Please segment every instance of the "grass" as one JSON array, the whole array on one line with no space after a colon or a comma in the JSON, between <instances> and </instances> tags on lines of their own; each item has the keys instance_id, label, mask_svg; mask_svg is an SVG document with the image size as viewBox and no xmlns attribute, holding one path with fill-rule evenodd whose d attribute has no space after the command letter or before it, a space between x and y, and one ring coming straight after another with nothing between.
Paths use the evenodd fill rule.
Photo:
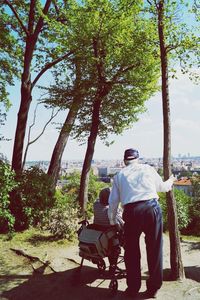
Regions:
<instances>
[{"instance_id":1,"label":"grass","mask_svg":"<svg viewBox=\"0 0 200 300\"><path fill-rule=\"evenodd\" d=\"M185 235L181 235L181 238L184 240L189 241L200 242L200 236Z\"/></svg>"},{"instance_id":2,"label":"grass","mask_svg":"<svg viewBox=\"0 0 200 300\"><path fill-rule=\"evenodd\" d=\"M58 245L63 245L65 246L73 244L65 239L59 239L55 237L47 231L43 231L39 229L31 228L22 232L13 233L12 235L8 234L1 234L0 237L0 246L3 242L5 247L6 244L11 246L10 247L23 245L26 247L30 246L36 247L34 246L40 247L48 245L52 247L56 247Z\"/></svg>"}]
</instances>

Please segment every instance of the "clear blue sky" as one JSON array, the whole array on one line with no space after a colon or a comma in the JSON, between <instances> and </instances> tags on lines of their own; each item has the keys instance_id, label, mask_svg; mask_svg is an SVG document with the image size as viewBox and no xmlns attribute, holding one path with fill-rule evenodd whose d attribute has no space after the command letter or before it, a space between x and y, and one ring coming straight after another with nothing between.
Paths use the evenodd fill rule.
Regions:
<instances>
[{"instance_id":1,"label":"clear blue sky","mask_svg":"<svg viewBox=\"0 0 200 300\"><path fill-rule=\"evenodd\" d=\"M178 80L172 80L170 84L171 113L172 129L172 155L176 156L180 154L200 156L200 150L200 86L194 85L186 76L180 75ZM147 112L141 115L140 119L137 123L133 124L132 129L126 131L120 136L110 136L108 141L115 140L114 144L107 148L100 140L96 143L94 159L122 159L123 155L124 149L131 147L138 148L142 157L162 157L163 149L163 135L162 112L162 105L161 94L159 92L146 103ZM11 160L13 147L13 142L15 133L17 117L20 102L19 91L19 86L16 82L16 86L10 89L12 107L8 113L6 125L1 128L2 133L5 137L13 139L7 142L1 142L0 147L0 152L4 153L10 161ZM54 145L57 139L58 133L54 125L49 125L41 138L34 144L30 146L27 158L27 160L50 160ZM75 141L70 140L66 147L62 160L75 159L84 159L86 146L81 146ZM50 115L50 111L43 109L38 112L36 121L37 125L32 129L32 138L34 138L39 134L41 129ZM29 116L29 124L33 118L33 110L35 107L35 103L33 99ZM63 122L63 114L57 117L55 122ZM33 98L38 98L35 94Z\"/></svg>"}]
</instances>

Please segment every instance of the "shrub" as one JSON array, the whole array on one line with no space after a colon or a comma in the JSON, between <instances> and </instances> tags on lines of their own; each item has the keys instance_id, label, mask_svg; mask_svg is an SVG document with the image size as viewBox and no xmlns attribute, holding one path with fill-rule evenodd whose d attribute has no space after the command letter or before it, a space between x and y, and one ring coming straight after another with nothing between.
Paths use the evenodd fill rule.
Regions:
<instances>
[{"instance_id":1,"label":"shrub","mask_svg":"<svg viewBox=\"0 0 200 300\"><path fill-rule=\"evenodd\" d=\"M13 188L17 186L17 185L14 178L15 175L11 168L9 164L2 161L0 161L0 233L4 233L13 230L15 219L10 210L10 198L9 194L12 190Z\"/></svg>"},{"instance_id":2,"label":"shrub","mask_svg":"<svg viewBox=\"0 0 200 300\"><path fill-rule=\"evenodd\" d=\"M86 214L89 219L93 216L93 205L94 201L98 198L99 193L101 189L108 186L108 185L103 182L99 181L97 177L94 175L92 171L91 170L90 174L88 192L88 198L87 209ZM67 181L66 185L62 188L62 193L66 193L68 201L75 205L78 205L78 196L80 184L80 173L78 172L73 172L73 173L69 175L64 177Z\"/></svg>"},{"instance_id":3,"label":"shrub","mask_svg":"<svg viewBox=\"0 0 200 300\"><path fill-rule=\"evenodd\" d=\"M40 169L35 166L23 171L17 178L18 183L18 187L12 192L12 204L11 209L16 218L15 227L16 230L20 230L27 229L30 225L35 226L42 221L42 219L47 213L49 209L53 207L55 201L54 192L52 188L52 181L50 177Z\"/></svg>"},{"instance_id":4,"label":"shrub","mask_svg":"<svg viewBox=\"0 0 200 300\"><path fill-rule=\"evenodd\" d=\"M57 192L56 195L58 197L57 200L53 209L51 209L44 225L44 228L48 230L55 236L59 238L65 238L69 240L73 240L76 235L76 233L78 229L78 215L79 213L78 208L70 203L65 195L60 194L60 192Z\"/></svg>"},{"instance_id":5,"label":"shrub","mask_svg":"<svg viewBox=\"0 0 200 300\"><path fill-rule=\"evenodd\" d=\"M184 193L183 191L176 189L174 189L174 194L176 202L177 211L178 223L178 228L181 230L187 227L190 221L190 212L191 198ZM165 232L168 228L167 210L166 195L165 193L159 193L160 200L159 201L161 205L163 214L163 222L164 230Z\"/></svg>"},{"instance_id":6,"label":"shrub","mask_svg":"<svg viewBox=\"0 0 200 300\"><path fill-rule=\"evenodd\" d=\"M80 183L80 173L74 172L68 176L62 177L68 181L61 190L57 190L55 195L56 199L55 206L50 212L43 225L46 229L50 230L51 233L60 238L68 238L66 239L71 240L76 236L79 225L78 224L80 212L79 210L78 195ZM99 192L102 188L106 186L104 182L99 182L97 177L91 172L90 177L88 194L87 213L87 217L90 219L93 215L93 204L98 196Z\"/></svg>"},{"instance_id":7,"label":"shrub","mask_svg":"<svg viewBox=\"0 0 200 300\"><path fill-rule=\"evenodd\" d=\"M187 229L187 232L185 233L193 234L199 236L200 236L200 176L198 175L193 177L192 176L192 181L193 193L192 202L190 207L190 211L191 221Z\"/></svg>"}]
</instances>

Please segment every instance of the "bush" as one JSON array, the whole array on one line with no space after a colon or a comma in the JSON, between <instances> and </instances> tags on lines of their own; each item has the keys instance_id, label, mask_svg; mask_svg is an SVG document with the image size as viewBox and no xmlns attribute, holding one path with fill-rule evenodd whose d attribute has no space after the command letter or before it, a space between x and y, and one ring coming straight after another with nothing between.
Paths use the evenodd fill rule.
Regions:
<instances>
[{"instance_id":1,"label":"bush","mask_svg":"<svg viewBox=\"0 0 200 300\"><path fill-rule=\"evenodd\" d=\"M190 221L190 212L191 198L184 193L183 191L176 189L174 191L175 200L176 200L177 213L178 221L178 226L179 230L185 229L188 225ZM166 194L164 193L159 193L160 200L159 201L161 205L163 214L163 222L164 230L165 232L168 228L167 206L166 199Z\"/></svg>"},{"instance_id":2,"label":"bush","mask_svg":"<svg viewBox=\"0 0 200 300\"><path fill-rule=\"evenodd\" d=\"M15 219L10 210L10 197L9 193L11 192L13 188L17 186L17 185L14 178L15 175L11 168L9 164L2 161L0 161L0 233L5 233L13 230Z\"/></svg>"},{"instance_id":3,"label":"bush","mask_svg":"<svg viewBox=\"0 0 200 300\"><path fill-rule=\"evenodd\" d=\"M56 194L52 188L52 181L50 177L40 169L35 166L23 171L17 178L18 187L12 191L12 201L11 210L15 217L15 230L22 230L27 229L30 225L35 226L40 223L47 213L49 209L53 207L55 200L54 194Z\"/></svg>"},{"instance_id":4,"label":"bush","mask_svg":"<svg viewBox=\"0 0 200 300\"><path fill-rule=\"evenodd\" d=\"M93 205L94 201L98 198L99 193L101 189L108 186L108 185L103 182L99 181L97 177L94 175L92 171L91 170L90 174L88 192L88 199L86 215L89 220L93 215ZM72 203L72 205L78 205L78 196L80 184L80 173L78 172L73 172L73 173L69 175L62 178L67 180L67 184L63 187L62 192L67 194L68 201Z\"/></svg>"},{"instance_id":5,"label":"bush","mask_svg":"<svg viewBox=\"0 0 200 300\"><path fill-rule=\"evenodd\" d=\"M62 195L61 191L57 191L56 194L57 200L53 209L51 209L44 225L44 228L48 230L55 236L59 238L65 238L69 240L73 240L76 235L76 233L78 229L78 224L79 218L78 220L79 211L77 206L76 205L72 205L68 198L67 199L67 195Z\"/></svg>"},{"instance_id":6,"label":"bush","mask_svg":"<svg viewBox=\"0 0 200 300\"><path fill-rule=\"evenodd\" d=\"M57 190L55 195L56 199L55 206L50 212L44 223L44 227L49 230L51 233L60 238L66 238L71 241L77 234L79 217L80 213L78 200L78 196L80 183L80 173L74 172L68 176L62 177L68 181L61 190ZM87 214L87 218L91 218L93 215L93 202L97 199L99 192L102 188L106 186L104 182L99 182L97 177L91 172L90 177L88 193Z\"/></svg>"},{"instance_id":7,"label":"bush","mask_svg":"<svg viewBox=\"0 0 200 300\"><path fill-rule=\"evenodd\" d=\"M192 202L190 207L190 211L191 221L186 231L186 233L195 235L200 236L200 176L198 175L193 177L192 176L192 181L193 193Z\"/></svg>"}]
</instances>

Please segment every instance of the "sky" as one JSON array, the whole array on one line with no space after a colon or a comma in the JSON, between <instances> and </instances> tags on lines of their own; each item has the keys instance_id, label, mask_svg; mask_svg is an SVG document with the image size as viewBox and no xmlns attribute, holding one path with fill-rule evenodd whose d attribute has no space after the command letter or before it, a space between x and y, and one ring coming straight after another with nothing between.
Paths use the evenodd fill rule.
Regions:
<instances>
[{"instance_id":1,"label":"sky","mask_svg":"<svg viewBox=\"0 0 200 300\"><path fill-rule=\"evenodd\" d=\"M107 160L114 159L123 159L124 150L128 148L134 148L139 149L140 157L149 158L162 158L163 152L163 131L162 102L161 93L159 92L146 102L147 111L139 116L139 121L133 124L131 128L125 131L120 136L112 135L109 136L108 141L115 141L112 145L107 147L98 139L95 148L94 159L103 159ZM172 141L172 156L185 155L196 156L200 156L200 87L191 82L186 75L179 74L179 79L171 79L169 88L170 92L170 97ZM7 115L6 125L1 128L1 132L6 138L10 138L10 141L5 141L0 143L0 152L6 155L10 162L12 158L13 144L20 101L20 86L16 81L16 85L9 90L10 94L10 98L13 105ZM51 124L47 128L45 132L39 140L29 147L29 151L27 156L27 160L50 160L54 146L58 136L58 131L55 124ZM75 141L70 139L65 149L62 160L83 160L86 149L86 145L81 146ZM36 124L33 128L31 134L31 139L35 138L40 132L45 123L48 119L51 112L44 109L40 109L37 114L36 119ZM32 122L37 95L33 95L33 101L31 105L31 109L29 114L28 125ZM62 122L64 119L64 114L62 113L55 118L54 122Z\"/></svg>"}]
</instances>

